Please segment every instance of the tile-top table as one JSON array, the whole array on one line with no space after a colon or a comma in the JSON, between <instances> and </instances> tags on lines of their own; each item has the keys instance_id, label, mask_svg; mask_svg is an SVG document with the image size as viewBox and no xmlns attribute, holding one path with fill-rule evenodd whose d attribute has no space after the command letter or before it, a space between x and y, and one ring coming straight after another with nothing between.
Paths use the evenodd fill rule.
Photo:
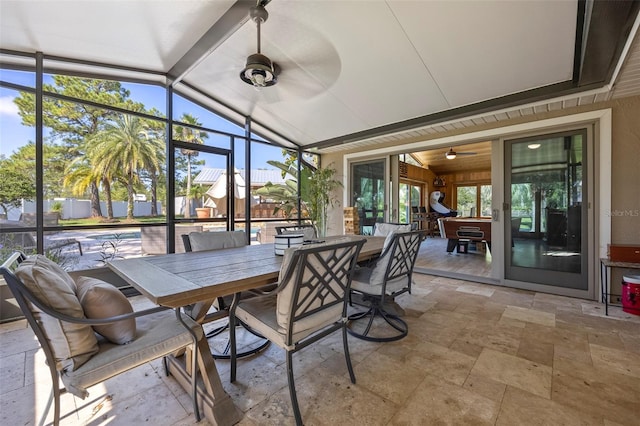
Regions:
<instances>
[{"instance_id":1,"label":"tile-top table","mask_svg":"<svg viewBox=\"0 0 640 426\"><path fill-rule=\"evenodd\" d=\"M114 261L108 264L109 268L156 304L177 309L190 304L260 287L277 281L282 262L282 256L275 256L274 244L261 244L221 250L171 254L136 258ZM198 396L202 401L205 416L213 424L233 424L238 422L242 416L223 388L212 357L200 356L199 365L203 380L199 387ZM368 239L360 253L359 262L377 257L381 253L385 239L384 237L355 236L329 237L325 238L328 242L340 238ZM170 364L171 372L186 390L190 389L190 375L184 366L189 364L171 357ZM198 348L201 354L210 353L207 342L203 339Z\"/></svg>"}]
</instances>

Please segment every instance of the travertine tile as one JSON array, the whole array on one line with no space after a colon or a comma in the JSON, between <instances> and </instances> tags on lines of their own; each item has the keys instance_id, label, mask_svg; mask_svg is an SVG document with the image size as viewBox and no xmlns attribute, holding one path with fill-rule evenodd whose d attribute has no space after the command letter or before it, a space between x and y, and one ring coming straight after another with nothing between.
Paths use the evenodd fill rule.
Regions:
<instances>
[{"instance_id":1,"label":"travertine tile","mask_svg":"<svg viewBox=\"0 0 640 426\"><path fill-rule=\"evenodd\" d=\"M491 297L495 291L492 287L486 286L471 285L467 284L463 284L456 288L456 291L466 293L483 296L487 297Z\"/></svg>"},{"instance_id":2,"label":"travertine tile","mask_svg":"<svg viewBox=\"0 0 640 426\"><path fill-rule=\"evenodd\" d=\"M555 425L572 426L603 425L603 417L586 415L583 411L569 408L549 399L540 397L510 386L507 387L497 419L496 426L511 426L515 425L524 426Z\"/></svg>"},{"instance_id":3,"label":"travertine tile","mask_svg":"<svg viewBox=\"0 0 640 426\"><path fill-rule=\"evenodd\" d=\"M517 356L524 359L551 367L553 365L554 353L554 344L541 342L534 339L527 339L526 336L521 341L518 349Z\"/></svg>"},{"instance_id":4,"label":"travertine tile","mask_svg":"<svg viewBox=\"0 0 640 426\"><path fill-rule=\"evenodd\" d=\"M413 357L409 356L407 361L403 362L393 358L374 352L360 363L355 369L356 379L359 386L361 386L385 399L400 405L411 394L426 375L425 371L412 363ZM394 376L394 380L388 380L389 376Z\"/></svg>"},{"instance_id":5,"label":"travertine tile","mask_svg":"<svg viewBox=\"0 0 640 426\"><path fill-rule=\"evenodd\" d=\"M530 361L500 352L485 348L478 358L472 370L473 374L487 377L499 382L518 388L547 399L551 398L551 383L552 371L551 367Z\"/></svg>"},{"instance_id":6,"label":"travertine tile","mask_svg":"<svg viewBox=\"0 0 640 426\"><path fill-rule=\"evenodd\" d=\"M637 379L588 366L584 364L562 360L558 368L554 368L552 400L557 403L592 416L602 416L619 423L626 425L636 425L640 411L640 396L638 392Z\"/></svg>"},{"instance_id":7,"label":"travertine tile","mask_svg":"<svg viewBox=\"0 0 640 426\"><path fill-rule=\"evenodd\" d=\"M390 424L395 425L435 425L439 424L480 425L493 425L500 407L498 402L462 387L441 381L437 376L428 375L393 418Z\"/></svg>"},{"instance_id":8,"label":"travertine tile","mask_svg":"<svg viewBox=\"0 0 640 426\"><path fill-rule=\"evenodd\" d=\"M413 294L404 294L395 301L404 309L410 335L400 341L384 343L367 342L349 335L348 341L357 381L355 385L349 380L340 333L335 333L294 355L294 373L303 419L307 425L363 424L370 425L406 424L515 425L564 425L635 426L640 412L640 317L628 318L614 313L609 317L603 316L601 303L430 276L416 276ZM181 426L195 423L190 396L172 377L165 377L160 359L89 389L91 396L84 401L65 393L62 399L63 425L89 424L93 426L140 423ZM24 321L0 325L0 424L36 424L45 409L51 387L48 369L33 334ZM238 361L238 382L229 384L229 361L215 361L224 387L244 414L239 425L294 425L287 381L284 351L273 344L258 355ZM135 306L150 306L146 298L133 298ZM209 426L205 419L197 425Z\"/></svg>"},{"instance_id":9,"label":"travertine tile","mask_svg":"<svg viewBox=\"0 0 640 426\"><path fill-rule=\"evenodd\" d=\"M483 396L495 401L500 402L502 401L507 386L504 384L483 376L477 375L470 373L462 387L466 388L466 389Z\"/></svg>"},{"instance_id":10,"label":"travertine tile","mask_svg":"<svg viewBox=\"0 0 640 426\"><path fill-rule=\"evenodd\" d=\"M25 386L25 362L26 352L23 352L0 358L0 384L0 393L10 392Z\"/></svg>"},{"instance_id":11,"label":"travertine tile","mask_svg":"<svg viewBox=\"0 0 640 426\"><path fill-rule=\"evenodd\" d=\"M626 351L614 349L594 344L590 344L591 356L594 366L599 368L638 378L640 378L640 355Z\"/></svg>"},{"instance_id":12,"label":"travertine tile","mask_svg":"<svg viewBox=\"0 0 640 426\"><path fill-rule=\"evenodd\" d=\"M458 337L468 343L506 353L515 355L518 349L523 331L520 327L505 326L498 323L498 322L478 320L467 327Z\"/></svg>"},{"instance_id":13,"label":"travertine tile","mask_svg":"<svg viewBox=\"0 0 640 426\"><path fill-rule=\"evenodd\" d=\"M503 314L504 317L514 319L525 322L529 322L551 327L555 327L555 314L532 309L524 308L516 306L507 306Z\"/></svg>"},{"instance_id":14,"label":"travertine tile","mask_svg":"<svg viewBox=\"0 0 640 426\"><path fill-rule=\"evenodd\" d=\"M444 379L458 385L462 385L466 379L476 359L470 356L433 343L425 342L417 347L416 350L408 355L408 361L409 363L425 372Z\"/></svg>"}]
</instances>

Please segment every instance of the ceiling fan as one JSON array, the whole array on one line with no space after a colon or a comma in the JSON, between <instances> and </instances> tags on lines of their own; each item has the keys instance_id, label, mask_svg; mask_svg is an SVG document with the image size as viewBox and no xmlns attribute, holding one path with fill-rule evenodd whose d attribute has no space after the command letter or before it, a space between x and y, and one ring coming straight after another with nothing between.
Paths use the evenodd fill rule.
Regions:
<instances>
[{"instance_id":1,"label":"ceiling fan","mask_svg":"<svg viewBox=\"0 0 640 426\"><path fill-rule=\"evenodd\" d=\"M267 21L269 15L262 2L258 1L257 5L250 9L250 19L256 23L257 29L257 52L248 56L245 67L240 73L240 78L246 83L252 85L257 88L272 86L276 84L278 75L280 72L280 67L274 63L266 56L261 53L261 24Z\"/></svg>"},{"instance_id":2,"label":"ceiling fan","mask_svg":"<svg viewBox=\"0 0 640 426\"><path fill-rule=\"evenodd\" d=\"M471 155L475 155L478 153L474 152L455 152L451 146L450 150L445 153L445 158L449 160L453 160L454 159L458 156Z\"/></svg>"}]
</instances>

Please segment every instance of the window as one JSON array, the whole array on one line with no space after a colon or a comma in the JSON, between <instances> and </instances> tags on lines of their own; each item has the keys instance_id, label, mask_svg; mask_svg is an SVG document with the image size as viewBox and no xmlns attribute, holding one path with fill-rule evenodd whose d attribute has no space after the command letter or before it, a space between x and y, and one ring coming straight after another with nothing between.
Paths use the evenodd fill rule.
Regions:
<instances>
[{"instance_id":1,"label":"window","mask_svg":"<svg viewBox=\"0 0 640 426\"><path fill-rule=\"evenodd\" d=\"M491 216L491 184L475 184L473 185L460 185L456 186L456 210L458 211L458 215L464 217L486 217Z\"/></svg>"}]
</instances>

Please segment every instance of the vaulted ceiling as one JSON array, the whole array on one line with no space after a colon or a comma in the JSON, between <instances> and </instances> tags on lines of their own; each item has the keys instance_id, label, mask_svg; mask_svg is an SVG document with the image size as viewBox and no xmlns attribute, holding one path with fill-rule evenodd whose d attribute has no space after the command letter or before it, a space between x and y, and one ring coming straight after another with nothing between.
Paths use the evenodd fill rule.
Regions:
<instances>
[{"instance_id":1,"label":"vaulted ceiling","mask_svg":"<svg viewBox=\"0 0 640 426\"><path fill-rule=\"evenodd\" d=\"M638 1L399 1L393 0L332 1L262 0L270 16L261 26L262 52L282 68L277 85L257 90L238 78L248 55L257 52L256 25L247 14L256 1L136 1L0 1L0 47L4 64L19 66L6 52L43 52L48 67L86 73L89 69L82 62L116 65L127 69L119 72L102 66L103 75L152 79L184 93L242 125L244 116L252 116L255 132L289 146L297 145L327 153L358 145L365 149L374 144L400 138L412 139L450 128L458 128L535 112L537 108L549 110L621 96L640 94L640 42L631 43L638 30ZM62 62L58 58L72 58L81 62Z\"/></svg>"}]
</instances>

